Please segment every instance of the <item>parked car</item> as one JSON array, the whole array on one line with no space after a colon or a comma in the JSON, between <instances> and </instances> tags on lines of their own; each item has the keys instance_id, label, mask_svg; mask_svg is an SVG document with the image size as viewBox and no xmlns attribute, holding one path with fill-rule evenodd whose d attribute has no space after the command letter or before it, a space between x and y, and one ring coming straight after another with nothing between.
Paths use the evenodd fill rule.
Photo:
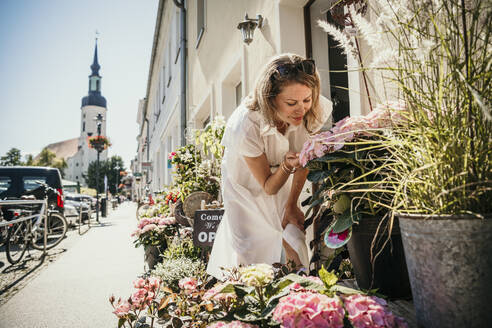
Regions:
<instances>
[{"instance_id":1,"label":"parked car","mask_svg":"<svg viewBox=\"0 0 492 328\"><path fill-rule=\"evenodd\" d=\"M73 193L66 193L65 196L65 203L68 203L76 208L76 209L79 214L81 210L82 212L82 219L84 220L89 219L92 213L92 202L89 195L88 198L84 195Z\"/></svg>"},{"instance_id":2,"label":"parked car","mask_svg":"<svg viewBox=\"0 0 492 328\"><path fill-rule=\"evenodd\" d=\"M57 190L59 194L53 193L48 193L48 205L62 214L64 213L64 202L61 178L59 170L55 168L45 167L15 166L9 167L0 167L0 199L15 199L19 198L23 195L34 195L36 199L44 199L44 188L39 185L36 181L40 181ZM7 210L8 206L3 206L2 209L5 219L10 220L13 213Z\"/></svg>"},{"instance_id":3,"label":"parked car","mask_svg":"<svg viewBox=\"0 0 492 328\"><path fill-rule=\"evenodd\" d=\"M79 212L75 206L76 205L71 204L71 202L65 200L64 205L64 215L70 227L75 225L77 221L79 216Z\"/></svg>"}]
</instances>

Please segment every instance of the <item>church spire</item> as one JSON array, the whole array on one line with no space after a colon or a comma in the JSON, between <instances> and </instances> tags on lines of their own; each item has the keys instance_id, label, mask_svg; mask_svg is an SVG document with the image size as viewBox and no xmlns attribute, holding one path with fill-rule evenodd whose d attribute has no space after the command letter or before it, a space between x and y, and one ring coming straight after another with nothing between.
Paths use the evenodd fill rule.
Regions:
<instances>
[{"instance_id":1,"label":"church spire","mask_svg":"<svg viewBox=\"0 0 492 328\"><path fill-rule=\"evenodd\" d=\"M92 72L91 76L99 76L99 72L100 66L98 62L97 46L97 42L98 38L96 36L94 55L93 62L91 66L90 65Z\"/></svg>"},{"instance_id":2,"label":"church spire","mask_svg":"<svg viewBox=\"0 0 492 328\"><path fill-rule=\"evenodd\" d=\"M106 100L101 94L101 81L102 77L99 74L100 66L98 62L98 34L100 34L96 31L95 45L93 62L90 67L92 72L89 78L89 89L88 96L82 98L82 107L90 105L98 106L102 107L106 107Z\"/></svg>"}]
</instances>

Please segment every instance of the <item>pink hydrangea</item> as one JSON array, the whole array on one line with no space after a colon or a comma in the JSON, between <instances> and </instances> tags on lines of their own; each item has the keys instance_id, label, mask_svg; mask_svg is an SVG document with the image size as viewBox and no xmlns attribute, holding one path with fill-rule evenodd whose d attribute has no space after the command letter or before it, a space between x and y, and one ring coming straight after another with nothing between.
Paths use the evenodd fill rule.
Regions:
<instances>
[{"instance_id":1,"label":"pink hydrangea","mask_svg":"<svg viewBox=\"0 0 492 328\"><path fill-rule=\"evenodd\" d=\"M345 309L347 310L349 320L355 328L407 328L406 323L400 318L395 316L388 310L386 302L382 299L372 296L367 296L359 294L351 295L344 298Z\"/></svg>"},{"instance_id":2,"label":"pink hydrangea","mask_svg":"<svg viewBox=\"0 0 492 328\"><path fill-rule=\"evenodd\" d=\"M240 321L224 322L220 321L211 324L206 327L211 328L259 328L257 327L259 326L246 323Z\"/></svg>"},{"instance_id":3,"label":"pink hydrangea","mask_svg":"<svg viewBox=\"0 0 492 328\"><path fill-rule=\"evenodd\" d=\"M178 283L179 288L189 292L192 292L196 290L197 289L198 281L194 278L182 278Z\"/></svg>"},{"instance_id":4,"label":"pink hydrangea","mask_svg":"<svg viewBox=\"0 0 492 328\"><path fill-rule=\"evenodd\" d=\"M115 311L112 312L119 318L125 317L129 312L131 308L131 306L129 302L127 300L123 301L120 298L116 304Z\"/></svg>"},{"instance_id":5,"label":"pink hydrangea","mask_svg":"<svg viewBox=\"0 0 492 328\"><path fill-rule=\"evenodd\" d=\"M338 298L331 298L325 295L308 291L302 292L295 292L281 298L273 313L273 319L280 323L282 327L289 328L303 327L308 328L320 328L325 327L342 328L345 312Z\"/></svg>"}]
</instances>

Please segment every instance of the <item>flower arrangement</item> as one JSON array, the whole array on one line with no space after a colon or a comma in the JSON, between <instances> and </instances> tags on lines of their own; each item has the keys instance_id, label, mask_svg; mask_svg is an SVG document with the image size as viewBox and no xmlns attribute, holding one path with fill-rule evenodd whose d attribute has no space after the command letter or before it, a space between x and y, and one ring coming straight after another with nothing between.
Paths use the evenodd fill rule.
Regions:
<instances>
[{"instance_id":1,"label":"flower arrangement","mask_svg":"<svg viewBox=\"0 0 492 328\"><path fill-rule=\"evenodd\" d=\"M119 318L118 327L126 327L127 322L130 327L134 327L134 323L138 321L141 323L146 321L146 317L140 317L145 312L151 319L151 323L149 327L153 327L153 324L156 317L159 305L157 299L160 287L160 281L155 278L151 277L146 279L140 278L134 281L133 284L136 290L126 301L119 298L115 305L115 296L110 296L109 301L114 309L113 313Z\"/></svg>"},{"instance_id":2,"label":"flower arrangement","mask_svg":"<svg viewBox=\"0 0 492 328\"><path fill-rule=\"evenodd\" d=\"M164 258L162 263L157 264L155 268L151 273L152 276L157 277L162 281L162 284L166 286L176 293L180 290L179 283L183 278L194 277L198 279L205 276L205 265L199 260L195 260L184 257L178 258Z\"/></svg>"},{"instance_id":3,"label":"flower arrangement","mask_svg":"<svg viewBox=\"0 0 492 328\"><path fill-rule=\"evenodd\" d=\"M403 104L396 102L391 102L384 104L379 104L369 115L348 117L337 122L333 128L328 131L312 136L304 145L300 155L300 163L309 169L308 179L319 184L319 188L312 196L310 200L311 206L307 215L313 207L321 205L320 215L328 211L330 216L335 216L325 237L325 242L329 247L336 248L346 243L350 237L350 231L352 224L359 222L363 215L373 216L386 214L391 206L392 193L391 186L387 181L386 173L390 162L390 153L386 150L383 140L405 121L406 108Z\"/></svg>"},{"instance_id":4,"label":"flower arrangement","mask_svg":"<svg viewBox=\"0 0 492 328\"><path fill-rule=\"evenodd\" d=\"M112 145L107 137L100 135L102 136L94 136L88 137L88 144L89 148L91 148L95 149L99 151L102 151L106 149Z\"/></svg>"},{"instance_id":5,"label":"flower arrangement","mask_svg":"<svg viewBox=\"0 0 492 328\"><path fill-rule=\"evenodd\" d=\"M207 167L207 160L203 161L200 151L194 144L189 144L177 149L172 157L171 162L174 166L174 176L173 187L179 190L183 198L195 191L205 191L216 197L219 189L218 180L210 178L211 174Z\"/></svg>"},{"instance_id":6,"label":"flower arrangement","mask_svg":"<svg viewBox=\"0 0 492 328\"><path fill-rule=\"evenodd\" d=\"M137 237L134 241L136 248L142 245L147 246L157 246L161 245L166 244L167 238L174 236L177 232L178 227L176 221L174 217L158 217L146 218L142 218L139 222L137 228L131 235L133 237Z\"/></svg>"}]
</instances>

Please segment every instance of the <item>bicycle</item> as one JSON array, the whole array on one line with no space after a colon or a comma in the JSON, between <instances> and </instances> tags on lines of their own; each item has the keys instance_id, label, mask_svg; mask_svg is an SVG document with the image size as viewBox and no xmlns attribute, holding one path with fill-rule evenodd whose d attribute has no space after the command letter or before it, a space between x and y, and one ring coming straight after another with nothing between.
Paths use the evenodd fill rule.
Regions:
<instances>
[{"instance_id":1,"label":"bicycle","mask_svg":"<svg viewBox=\"0 0 492 328\"><path fill-rule=\"evenodd\" d=\"M9 209L9 211L13 211L14 215L14 219L8 222L8 235L6 245L6 250L7 260L12 264L18 263L23 257L29 246L35 249L45 251L54 247L59 244L66 234L68 225L66 219L59 213L48 207L48 191L57 192L58 191L41 182L36 181L44 190L44 200L30 200L0 201L4 205L19 205L19 208ZM41 204L41 208L38 212L35 208Z\"/></svg>"}]
</instances>

